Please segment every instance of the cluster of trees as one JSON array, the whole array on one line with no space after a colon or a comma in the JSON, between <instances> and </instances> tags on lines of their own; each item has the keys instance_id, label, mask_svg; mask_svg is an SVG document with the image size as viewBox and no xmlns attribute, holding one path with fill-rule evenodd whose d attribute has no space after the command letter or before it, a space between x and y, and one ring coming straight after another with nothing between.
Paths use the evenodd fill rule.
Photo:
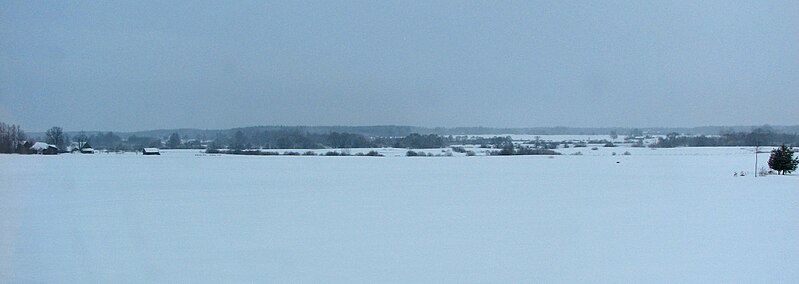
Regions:
<instances>
[{"instance_id":1,"label":"cluster of trees","mask_svg":"<svg viewBox=\"0 0 799 284\"><path fill-rule=\"evenodd\" d=\"M309 149L332 148L372 148L387 147L421 149L426 148L441 148L456 144L464 144L479 145L487 147L503 148L513 144L510 137L493 137L489 138L460 136L443 136L435 134L425 134L412 133L403 137L367 137L360 134L341 132L318 133L302 132L295 129L283 129L256 131L249 131L245 129L239 129L230 137L224 133L219 133L207 144L207 149L214 149L227 148L233 150L239 150L259 148L264 149ZM172 145L171 140L177 142L175 133L167 141L167 146Z\"/></svg>"},{"instance_id":2,"label":"cluster of trees","mask_svg":"<svg viewBox=\"0 0 799 284\"><path fill-rule=\"evenodd\" d=\"M41 140L41 138L34 138L30 137L17 125L0 122L0 153L12 153L27 154L31 153L30 148L37 140ZM59 127L53 127L46 131L43 143L54 145L61 151L65 151L71 140L69 136Z\"/></svg>"},{"instance_id":3,"label":"cluster of trees","mask_svg":"<svg viewBox=\"0 0 799 284\"><path fill-rule=\"evenodd\" d=\"M199 139L190 139L186 137L181 138L177 133L173 133L168 137L163 138L132 135L124 139L119 135L113 132L99 132L87 135L86 133L82 132L71 138L71 141L80 143L84 142L99 150L122 151L134 151L149 147L159 148L180 149L204 149L204 145L201 144ZM68 145L70 139L67 134L66 139Z\"/></svg>"},{"instance_id":4,"label":"cluster of trees","mask_svg":"<svg viewBox=\"0 0 799 284\"><path fill-rule=\"evenodd\" d=\"M451 151L444 151L443 154L441 153L436 154L428 152L420 151L416 151L410 150L406 152L406 156L411 157L449 157L453 156L453 155Z\"/></svg>"},{"instance_id":5,"label":"cluster of trees","mask_svg":"<svg viewBox=\"0 0 799 284\"><path fill-rule=\"evenodd\" d=\"M783 144L799 144L799 134L790 134L777 132L768 127L763 127L754 129L750 132L733 132L731 131L722 133L718 136L682 136L675 132L670 133L664 138L658 138L658 141L651 146L653 147L663 148L684 147L697 147L720 146L775 146Z\"/></svg>"},{"instance_id":6,"label":"cluster of trees","mask_svg":"<svg viewBox=\"0 0 799 284\"><path fill-rule=\"evenodd\" d=\"M331 148L364 148L375 147L375 143L362 135L357 134L333 132L329 133L321 134L302 132L294 130L271 130L257 131L248 133L241 130L236 131L231 138L223 133L219 133L207 146L208 149L217 149L226 147L235 150L239 150L256 148L273 149L308 149Z\"/></svg>"},{"instance_id":7,"label":"cluster of trees","mask_svg":"<svg viewBox=\"0 0 799 284\"><path fill-rule=\"evenodd\" d=\"M548 141L541 140L540 137L536 136L535 140L531 140L524 143L526 145L530 145L534 147L535 148L550 149L554 149L558 148L559 145L563 144L564 148L568 148L568 142ZM502 147L505 148L507 147Z\"/></svg>"},{"instance_id":8,"label":"cluster of trees","mask_svg":"<svg viewBox=\"0 0 799 284\"><path fill-rule=\"evenodd\" d=\"M23 153L26 149L22 148L27 139L27 136L23 130L17 125L11 124L11 125L0 122L0 153Z\"/></svg>"},{"instance_id":9,"label":"cluster of trees","mask_svg":"<svg viewBox=\"0 0 799 284\"><path fill-rule=\"evenodd\" d=\"M329 151L325 153L317 153L313 151L307 151L302 153L294 151L286 151L282 153L275 151L264 151L259 149L249 150L228 150L208 149L205 153L212 154L224 154L243 155L266 156L276 156L280 155L287 156L361 156L382 157L385 156L376 151L368 151L367 153L359 152L353 155L348 150L334 151Z\"/></svg>"},{"instance_id":10,"label":"cluster of trees","mask_svg":"<svg viewBox=\"0 0 799 284\"><path fill-rule=\"evenodd\" d=\"M447 144L443 137L435 134L422 135L417 133L413 133L405 137L399 139L395 139L392 146L396 148L413 148L417 149L422 148L439 148L447 146Z\"/></svg>"},{"instance_id":11,"label":"cluster of trees","mask_svg":"<svg viewBox=\"0 0 799 284\"><path fill-rule=\"evenodd\" d=\"M486 148L490 147L499 148L505 148L513 145L512 137L508 136L499 137L501 136L496 136L488 138L484 137L472 137L465 139L460 139L455 141L462 144L480 145L481 148Z\"/></svg>"},{"instance_id":12,"label":"cluster of trees","mask_svg":"<svg viewBox=\"0 0 799 284\"><path fill-rule=\"evenodd\" d=\"M226 147L233 150L238 150L258 148L267 149L309 149L332 148L369 148L386 147L409 148L438 148L445 147L451 144L453 139L433 134L424 135L413 133L403 137L379 137L369 138L360 134L338 132L318 133L302 132L294 130L277 129L279 130L266 130L247 133L246 131L238 130L230 137L220 132L214 140L208 144L208 149L217 149Z\"/></svg>"},{"instance_id":13,"label":"cluster of trees","mask_svg":"<svg viewBox=\"0 0 799 284\"><path fill-rule=\"evenodd\" d=\"M445 136L434 134L427 134L411 133L405 136L384 136L368 137L358 133L337 132L321 133L303 132L295 128L281 128L277 129L253 131L249 129L238 129L231 137L219 132L209 147L215 149L226 147L232 149L262 148L267 149L307 149L330 148L364 148L387 147L420 149L425 148L440 148L458 144L480 145L485 148L489 147L502 148L513 144L510 136L501 137L451 136Z\"/></svg>"},{"instance_id":14,"label":"cluster of trees","mask_svg":"<svg viewBox=\"0 0 799 284\"><path fill-rule=\"evenodd\" d=\"M560 153L552 150L548 149L533 148L524 146L509 146L497 151L493 151L489 153L492 155L560 155Z\"/></svg>"},{"instance_id":15,"label":"cluster of trees","mask_svg":"<svg viewBox=\"0 0 799 284\"><path fill-rule=\"evenodd\" d=\"M63 144L51 143L51 141L61 141L51 137L50 133L56 129L61 130L57 126L47 131L47 143L57 145L60 150L66 150L66 146L74 143L78 147L88 145L95 149L101 150L118 151L130 151L139 150L146 147L162 147L161 139L150 137L138 137L134 135L124 139L113 132L99 132L91 134L86 134L85 132L81 132L71 137L65 133L63 136Z\"/></svg>"},{"instance_id":16,"label":"cluster of trees","mask_svg":"<svg viewBox=\"0 0 799 284\"><path fill-rule=\"evenodd\" d=\"M0 153L13 153L26 154L30 153L29 147L38 140L30 137L17 125L0 122ZM70 140L69 136L65 134L60 127L53 127L46 132L44 141L48 144L55 145L59 150L64 151Z\"/></svg>"}]
</instances>

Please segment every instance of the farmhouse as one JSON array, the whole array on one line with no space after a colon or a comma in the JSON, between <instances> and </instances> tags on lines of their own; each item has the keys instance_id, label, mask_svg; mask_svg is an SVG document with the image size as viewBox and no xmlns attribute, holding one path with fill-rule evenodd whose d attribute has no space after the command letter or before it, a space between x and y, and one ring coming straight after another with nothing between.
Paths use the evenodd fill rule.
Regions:
<instances>
[{"instance_id":1,"label":"farmhouse","mask_svg":"<svg viewBox=\"0 0 799 284\"><path fill-rule=\"evenodd\" d=\"M144 155L160 155L160 152L158 148L143 148L142 153Z\"/></svg>"},{"instance_id":2,"label":"farmhouse","mask_svg":"<svg viewBox=\"0 0 799 284\"><path fill-rule=\"evenodd\" d=\"M94 149L90 146L88 142L74 142L69 146L70 150L68 150L72 153L93 154L94 154Z\"/></svg>"},{"instance_id":3,"label":"farmhouse","mask_svg":"<svg viewBox=\"0 0 799 284\"><path fill-rule=\"evenodd\" d=\"M58 148L54 145L49 144L42 142L36 142L29 148L30 152L30 153L37 154L50 155L54 155L58 153Z\"/></svg>"}]
</instances>

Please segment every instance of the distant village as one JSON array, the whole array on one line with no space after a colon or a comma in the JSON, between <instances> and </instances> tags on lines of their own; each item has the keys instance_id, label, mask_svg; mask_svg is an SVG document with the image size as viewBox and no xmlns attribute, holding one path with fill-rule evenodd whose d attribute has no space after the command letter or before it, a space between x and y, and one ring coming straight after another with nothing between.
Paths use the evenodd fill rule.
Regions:
<instances>
[{"instance_id":1,"label":"distant village","mask_svg":"<svg viewBox=\"0 0 799 284\"><path fill-rule=\"evenodd\" d=\"M65 150L61 150L57 145L43 142L24 141L21 146L21 151L18 151L19 154L29 154L52 155L63 153L94 154L98 152L109 152L106 150L96 150L87 142L72 142L67 146ZM140 152L144 155L160 155L160 148L147 147L135 152Z\"/></svg>"},{"instance_id":2,"label":"distant village","mask_svg":"<svg viewBox=\"0 0 799 284\"><path fill-rule=\"evenodd\" d=\"M181 139L175 134L165 145L160 138L130 136L124 139L111 132L99 133L88 135L82 132L72 137L64 132L60 127L54 127L48 130L43 137L30 137L17 125L11 125L0 122L0 153L52 155L65 153L82 154L92 154L106 152L136 152L145 155L160 155L160 148L167 146L174 148L184 148L191 147L204 150L204 146L195 139Z\"/></svg>"}]
</instances>

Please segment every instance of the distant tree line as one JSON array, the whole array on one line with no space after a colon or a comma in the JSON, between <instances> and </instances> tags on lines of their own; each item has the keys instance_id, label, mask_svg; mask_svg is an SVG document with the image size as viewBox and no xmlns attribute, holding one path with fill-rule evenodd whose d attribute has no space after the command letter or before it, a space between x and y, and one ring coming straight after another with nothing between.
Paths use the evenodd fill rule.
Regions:
<instances>
[{"instance_id":1,"label":"distant tree line","mask_svg":"<svg viewBox=\"0 0 799 284\"><path fill-rule=\"evenodd\" d=\"M285 129L254 131L247 131L247 129L238 130L230 137L223 133L218 133L215 138L207 143L207 148L212 150L226 148L233 150L256 149L310 149L333 148L379 148L386 147L419 149L430 148L441 148L456 144L466 144L479 145L486 147L502 148L513 144L510 137L493 137L489 138L460 136L455 137L432 134L424 134L412 133L403 137L369 137L359 134L340 132L319 133L303 132L293 129Z\"/></svg>"},{"instance_id":2,"label":"distant tree line","mask_svg":"<svg viewBox=\"0 0 799 284\"><path fill-rule=\"evenodd\" d=\"M390 146L397 148L439 148L447 146L448 144L443 137L435 134L422 135L417 133L413 133L405 137L397 139L389 139Z\"/></svg>"},{"instance_id":3,"label":"distant tree line","mask_svg":"<svg viewBox=\"0 0 799 284\"><path fill-rule=\"evenodd\" d=\"M651 146L658 148L689 147L733 146L777 146L782 144L795 145L799 145L799 134L779 133L768 127L761 127L748 132L724 132L717 136L682 136L675 132L667 134L665 138L661 137Z\"/></svg>"},{"instance_id":4,"label":"distant tree line","mask_svg":"<svg viewBox=\"0 0 799 284\"><path fill-rule=\"evenodd\" d=\"M296 130L278 130L255 131L248 133L241 130L236 131L231 138L222 133L218 134L216 138L208 144L208 149L214 149L227 148L233 150L238 150L258 148L265 149L310 149L333 148L367 148L388 147L411 148L438 148L447 146L448 142L445 138L438 135L422 135L414 133L404 137L379 137L371 138L358 134L338 132L320 133L301 132Z\"/></svg>"},{"instance_id":5,"label":"distant tree line","mask_svg":"<svg viewBox=\"0 0 799 284\"><path fill-rule=\"evenodd\" d=\"M482 137L461 135L457 136L448 135L411 133L403 136L392 136L414 128L391 126L357 127L352 129L390 134L390 136L367 136L357 133L332 131L324 133L312 132L327 129L339 129L334 127L253 127L234 129L235 131L195 132L194 137L182 136L176 131L160 137L133 135L125 137L113 132L77 133L71 131L72 137L57 126L47 130L43 138L31 138L17 125L0 123L0 153L22 153L26 142L44 141L49 144L54 145L61 151L66 151L78 145L90 145L93 149L115 151L133 151L148 147L175 149L229 149L234 150L257 149L311 149L334 148L369 148L388 147L418 149L448 147L454 145L478 145L484 148L502 149L505 153L523 153L528 150L518 150L509 136ZM716 136L686 136L673 132L661 138L651 146L664 148L690 146L754 146L799 145L799 135L778 132L767 125L748 132L725 131ZM556 149L561 142L544 141L537 139L524 143L534 149ZM639 137L644 133L636 128L626 133L627 137ZM601 140L608 147L616 146L610 141ZM617 131L612 131L611 136L618 136ZM578 142L574 147L585 146ZM314 131L302 131L308 129Z\"/></svg>"},{"instance_id":6,"label":"distant tree line","mask_svg":"<svg viewBox=\"0 0 799 284\"><path fill-rule=\"evenodd\" d=\"M621 138L642 137L649 135L663 135L673 132L691 135L709 135L724 132L741 131L745 132L752 130L751 126L700 127L686 128L623 128L619 127L607 128L540 127L532 128L503 128L481 127L432 128L392 125L385 125L381 126L257 126L228 129L194 129L190 128L174 129L165 129L131 132L114 132L124 139L133 135L140 137L153 137L164 141L165 147L170 137L172 133L178 133L182 144L176 146L197 148L198 141L206 141L213 140L220 132L230 138L238 131L242 131L245 135L250 136L254 133L266 131L278 131L323 134L333 132L359 134L365 137L405 137L415 132L422 135L435 134L447 138L458 135L452 138L464 137L471 138L464 135L491 135L499 133L510 134L541 135L594 135L609 134L613 137ZM768 126L777 132L786 133L799 133L799 125L789 126ZM74 136L77 132L68 132Z\"/></svg>"},{"instance_id":7,"label":"distant tree line","mask_svg":"<svg viewBox=\"0 0 799 284\"><path fill-rule=\"evenodd\" d=\"M247 132L240 130L236 131L231 138L223 133L219 133L208 146L209 149L213 148L217 149L226 147L230 149L237 150L257 148L268 149L309 149L332 148L363 148L376 147L376 144L369 139L362 135L357 134L333 132L322 134L303 132L295 130L279 130L275 130L253 131Z\"/></svg>"}]
</instances>

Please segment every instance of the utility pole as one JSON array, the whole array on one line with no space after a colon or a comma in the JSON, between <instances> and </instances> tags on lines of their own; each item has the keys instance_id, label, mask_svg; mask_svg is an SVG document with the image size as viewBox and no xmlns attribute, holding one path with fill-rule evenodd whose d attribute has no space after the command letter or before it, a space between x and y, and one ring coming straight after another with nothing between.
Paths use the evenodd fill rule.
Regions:
<instances>
[{"instance_id":1,"label":"utility pole","mask_svg":"<svg viewBox=\"0 0 799 284\"><path fill-rule=\"evenodd\" d=\"M757 144L755 147L755 166L754 177L757 177L758 174L757 169L758 159L757 155L758 153L759 147Z\"/></svg>"}]
</instances>

